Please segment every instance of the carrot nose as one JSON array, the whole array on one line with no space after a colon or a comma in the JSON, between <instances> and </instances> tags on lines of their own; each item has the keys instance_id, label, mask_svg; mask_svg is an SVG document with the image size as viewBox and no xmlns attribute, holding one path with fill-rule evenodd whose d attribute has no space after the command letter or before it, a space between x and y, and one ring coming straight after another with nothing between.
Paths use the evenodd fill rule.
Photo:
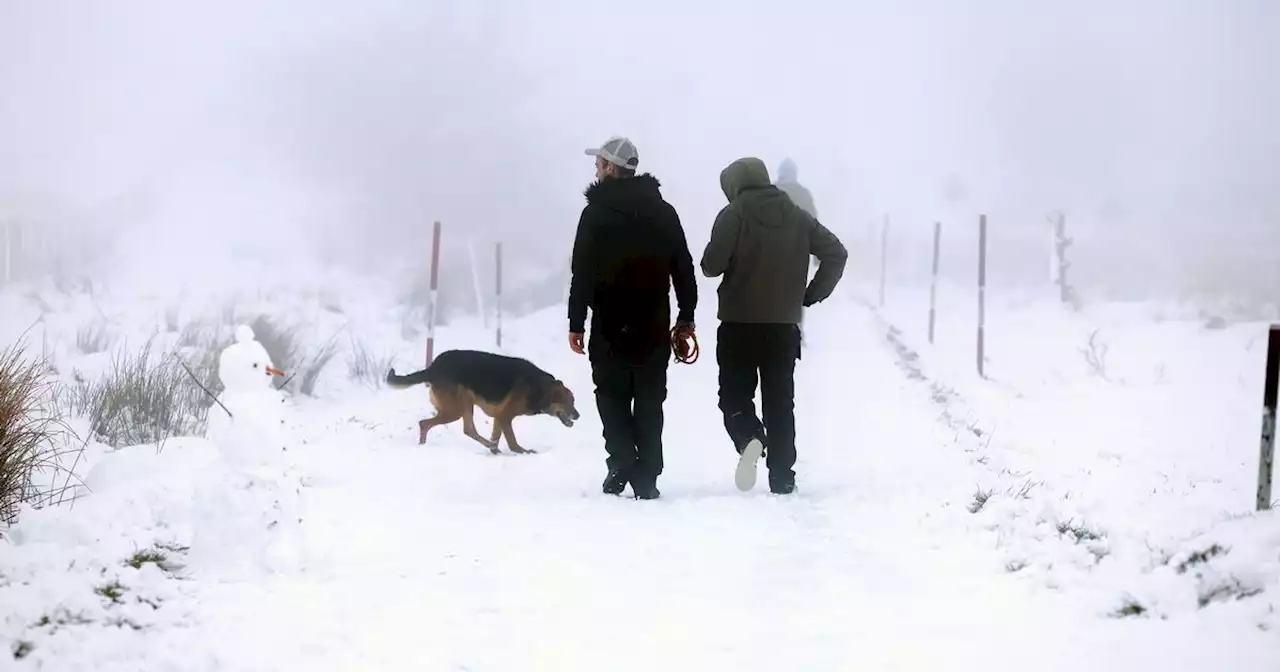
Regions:
<instances>
[{"instance_id":1,"label":"carrot nose","mask_svg":"<svg viewBox=\"0 0 1280 672\"><path fill-rule=\"evenodd\" d=\"M266 367L266 372L271 375L284 376L284 372L278 369L271 367Z\"/></svg>"}]
</instances>

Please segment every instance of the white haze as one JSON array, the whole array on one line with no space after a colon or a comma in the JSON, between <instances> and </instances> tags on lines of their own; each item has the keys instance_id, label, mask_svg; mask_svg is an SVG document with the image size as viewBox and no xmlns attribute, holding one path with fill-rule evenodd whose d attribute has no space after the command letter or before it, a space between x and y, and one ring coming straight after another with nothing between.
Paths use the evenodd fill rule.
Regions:
<instances>
[{"instance_id":1,"label":"white haze","mask_svg":"<svg viewBox=\"0 0 1280 672\"><path fill-rule=\"evenodd\" d=\"M529 278L563 269L593 165L581 150L615 133L629 134L684 220L696 257L723 198L717 174L733 158L756 154L772 168L791 155L827 223L852 247L866 245L868 226L889 212L900 260L925 269L931 222L944 221L948 244L944 272L970 278L974 224L980 212L990 216L994 278L1043 283L1047 257L1045 214L1064 211L1077 241L1077 279L1101 287L1145 281L1148 293L1180 289L1202 275L1235 271L1242 293L1249 273L1280 277L1280 42L1280 6L1271 0L1079 2L673 2L333 2L0 0L0 213L71 230L71 239L137 255L134 263L166 262L172 269L216 265L217 258L245 251L274 257L319 255L372 271L391 261L428 264L430 222L443 221L446 258L456 265L467 239L486 249L500 239Z\"/></svg>"}]
</instances>

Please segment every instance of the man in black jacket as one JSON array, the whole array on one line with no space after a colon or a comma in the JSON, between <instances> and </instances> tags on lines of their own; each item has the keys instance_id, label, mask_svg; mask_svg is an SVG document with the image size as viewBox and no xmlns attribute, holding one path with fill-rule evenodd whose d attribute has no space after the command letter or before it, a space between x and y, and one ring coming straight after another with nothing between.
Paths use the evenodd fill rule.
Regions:
<instances>
[{"instance_id":1,"label":"man in black jacket","mask_svg":"<svg viewBox=\"0 0 1280 672\"><path fill-rule=\"evenodd\" d=\"M791 494L795 487L794 367L800 355L800 322L803 309L827 298L841 279L848 253L838 238L770 181L766 166L758 158L734 160L720 175L721 187L729 202L717 216L700 264L707 277L725 276L719 289L717 348L720 405L726 430L740 456L734 483L744 491L755 486L757 460L765 453L771 493ZM763 423L756 415L754 404L757 380L760 386ZM811 256L816 256L820 264L811 281L808 276Z\"/></svg>"},{"instance_id":2,"label":"man in black jacket","mask_svg":"<svg viewBox=\"0 0 1280 672\"><path fill-rule=\"evenodd\" d=\"M587 203L581 214L573 248L568 308L570 349L579 354L590 353L597 406L603 426L608 473L602 485L603 493L620 495L629 482L636 498L653 499L660 495L655 483L663 468L662 436L668 362L671 354L670 293L673 285L678 303L677 325L692 332L697 291L692 259L678 214L662 197L658 180L647 173L637 176L638 156L635 146L625 137L612 137L598 148L585 151L596 158L596 180L585 192ZM592 311L590 344L584 349L584 333L588 307Z\"/></svg>"}]
</instances>

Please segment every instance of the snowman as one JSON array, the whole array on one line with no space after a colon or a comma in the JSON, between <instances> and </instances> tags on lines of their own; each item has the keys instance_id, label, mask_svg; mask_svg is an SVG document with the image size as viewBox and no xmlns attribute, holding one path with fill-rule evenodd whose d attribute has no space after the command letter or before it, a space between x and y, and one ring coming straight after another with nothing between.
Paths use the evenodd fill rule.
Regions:
<instances>
[{"instance_id":1,"label":"snowman","mask_svg":"<svg viewBox=\"0 0 1280 672\"><path fill-rule=\"evenodd\" d=\"M259 568L277 571L296 565L300 548L301 484L284 459L288 455L284 427L285 396L273 384L274 377L283 375L246 324L236 329L236 340L219 354L218 375L224 389L209 412L207 436L221 456L197 492L197 514L193 524L192 560L205 560L222 571L249 577Z\"/></svg>"},{"instance_id":2,"label":"snowman","mask_svg":"<svg viewBox=\"0 0 1280 672\"><path fill-rule=\"evenodd\" d=\"M273 379L285 373L274 367L265 348L257 341L251 327L241 324L235 331L235 341L220 353L218 361L218 376L224 388L209 412L207 436L217 447L226 460L243 468L261 467L279 464L286 449L283 430L285 398L282 392L274 386Z\"/></svg>"}]
</instances>

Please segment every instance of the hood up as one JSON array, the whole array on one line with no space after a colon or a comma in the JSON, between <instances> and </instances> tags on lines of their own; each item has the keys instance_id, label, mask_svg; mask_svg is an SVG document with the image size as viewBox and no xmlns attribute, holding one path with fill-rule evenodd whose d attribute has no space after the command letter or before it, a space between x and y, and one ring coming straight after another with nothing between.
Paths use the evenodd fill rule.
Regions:
<instances>
[{"instance_id":1,"label":"hood up","mask_svg":"<svg viewBox=\"0 0 1280 672\"><path fill-rule=\"evenodd\" d=\"M723 191L730 203L745 190L771 186L768 170L763 161L754 157L744 157L733 162L723 170L720 176L720 183Z\"/></svg>"}]
</instances>

